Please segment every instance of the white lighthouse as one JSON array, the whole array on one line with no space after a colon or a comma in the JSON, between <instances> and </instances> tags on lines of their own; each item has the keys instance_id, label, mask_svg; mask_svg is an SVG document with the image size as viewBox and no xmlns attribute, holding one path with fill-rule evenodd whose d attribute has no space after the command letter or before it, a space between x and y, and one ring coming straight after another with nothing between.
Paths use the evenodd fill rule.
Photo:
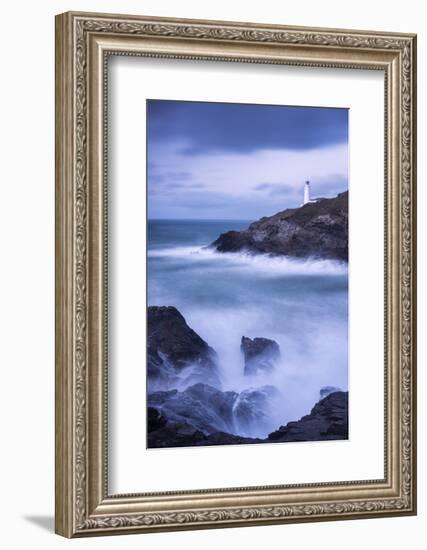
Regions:
<instances>
[{"instance_id":1,"label":"white lighthouse","mask_svg":"<svg viewBox=\"0 0 427 550\"><path fill-rule=\"evenodd\" d=\"M319 201L321 199L311 199L310 194L310 181L306 180L304 186L304 195L303 202L301 206L303 206L309 203L315 203Z\"/></svg>"},{"instance_id":2,"label":"white lighthouse","mask_svg":"<svg viewBox=\"0 0 427 550\"><path fill-rule=\"evenodd\" d=\"M307 181L305 181L304 190L304 194L303 205L304 205L311 202L310 199L310 183L307 179Z\"/></svg>"}]
</instances>

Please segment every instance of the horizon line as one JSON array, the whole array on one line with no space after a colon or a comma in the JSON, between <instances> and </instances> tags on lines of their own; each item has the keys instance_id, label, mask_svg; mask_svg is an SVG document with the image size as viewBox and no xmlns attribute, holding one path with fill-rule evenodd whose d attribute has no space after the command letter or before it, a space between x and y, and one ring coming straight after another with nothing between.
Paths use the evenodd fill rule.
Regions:
<instances>
[{"instance_id":1,"label":"horizon line","mask_svg":"<svg viewBox=\"0 0 427 550\"><path fill-rule=\"evenodd\" d=\"M148 222L149 221L246 221L244 222L253 220L251 218L196 218L185 218L157 217L155 218L147 217Z\"/></svg>"}]
</instances>

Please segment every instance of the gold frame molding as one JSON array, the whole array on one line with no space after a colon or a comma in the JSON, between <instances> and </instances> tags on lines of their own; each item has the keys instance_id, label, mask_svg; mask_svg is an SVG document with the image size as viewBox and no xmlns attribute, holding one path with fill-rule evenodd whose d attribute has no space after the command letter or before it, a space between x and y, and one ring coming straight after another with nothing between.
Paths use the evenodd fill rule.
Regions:
<instances>
[{"instance_id":1,"label":"gold frame molding","mask_svg":"<svg viewBox=\"0 0 427 550\"><path fill-rule=\"evenodd\" d=\"M411 34L278 26L216 21L204 21L70 12L56 16L56 510L56 533L67 537L314 521L416 514L416 257L415 177L416 173L416 36ZM254 63L294 64L303 66L361 68L385 71L385 178L386 200L385 211L386 351L385 374L385 479L365 481L121 495L109 495L107 486L106 317L106 183L106 61L109 55L127 55Z\"/></svg>"}]
</instances>

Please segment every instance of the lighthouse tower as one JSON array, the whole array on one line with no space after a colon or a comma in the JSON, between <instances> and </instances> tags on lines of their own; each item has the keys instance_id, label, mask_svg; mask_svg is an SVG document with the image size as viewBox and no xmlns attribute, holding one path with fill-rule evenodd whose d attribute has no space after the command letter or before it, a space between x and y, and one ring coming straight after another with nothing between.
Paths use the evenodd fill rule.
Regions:
<instances>
[{"instance_id":1,"label":"lighthouse tower","mask_svg":"<svg viewBox=\"0 0 427 550\"><path fill-rule=\"evenodd\" d=\"M305 181L304 190L304 194L303 205L304 205L311 202L310 197L310 183L307 179L307 181Z\"/></svg>"}]
</instances>

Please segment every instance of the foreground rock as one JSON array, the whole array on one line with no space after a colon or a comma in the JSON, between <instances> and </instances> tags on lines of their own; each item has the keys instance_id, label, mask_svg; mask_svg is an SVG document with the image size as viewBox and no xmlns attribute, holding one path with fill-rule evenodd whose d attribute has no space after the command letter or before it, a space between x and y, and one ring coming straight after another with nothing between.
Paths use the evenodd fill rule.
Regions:
<instances>
[{"instance_id":1,"label":"foreground rock","mask_svg":"<svg viewBox=\"0 0 427 550\"><path fill-rule=\"evenodd\" d=\"M278 399L278 392L273 386L265 386L255 389L247 389L239 393L232 391L222 391L206 384L198 383L182 391L175 390L154 392L148 395L148 407L154 409L158 412L158 416L179 427L187 433L188 426L192 426L194 432L201 432L205 435L211 435L217 432L223 432L231 434L239 433L245 436L255 436L259 433L264 433L268 426ZM162 427L159 418L152 413L152 421L148 423L154 430L156 426Z\"/></svg>"},{"instance_id":2,"label":"foreground rock","mask_svg":"<svg viewBox=\"0 0 427 550\"><path fill-rule=\"evenodd\" d=\"M199 381L203 381L215 386L219 386L218 367L218 358L216 352L194 331L188 326L183 316L175 307L157 306L149 306L148 311L148 355L147 359L148 371L148 383L149 391L174 387L178 387Z\"/></svg>"},{"instance_id":3,"label":"foreground rock","mask_svg":"<svg viewBox=\"0 0 427 550\"><path fill-rule=\"evenodd\" d=\"M243 336L241 340L241 350L244 356L244 375L253 375L259 372L271 372L275 367L276 363L280 357L280 349L277 343L273 340L257 337L253 339Z\"/></svg>"},{"instance_id":4,"label":"foreground rock","mask_svg":"<svg viewBox=\"0 0 427 550\"><path fill-rule=\"evenodd\" d=\"M277 431L270 433L267 439L271 442L312 441L327 440L348 439L348 392L335 392L330 394L315 405L310 414L303 417L298 421L290 422L285 426L281 426Z\"/></svg>"},{"instance_id":5,"label":"foreground rock","mask_svg":"<svg viewBox=\"0 0 427 550\"><path fill-rule=\"evenodd\" d=\"M335 259L348 261L348 190L331 199L322 199L315 203L309 203L299 208L285 210L270 217L265 217L251 224L246 230L223 233L212 245L218 252L231 252L246 251L254 253L265 253L298 257L311 257Z\"/></svg>"},{"instance_id":6,"label":"foreground rock","mask_svg":"<svg viewBox=\"0 0 427 550\"><path fill-rule=\"evenodd\" d=\"M235 435L228 432L233 430L233 404L237 398L238 394L234 392L224 392L203 384L197 384L182 392L175 390L154 393L149 396L147 431L147 443L149 448L158 448L192 446L226 445L263 442L262 440ZM223 427L228 431L221 431Z\"/></svg>"},{"instance_id":7,"label":"foreground rock","mask_svg":"<svg viewBox=\"0 0 427 550\"><path fill-rule=\"evenodd\" d=\"M166 425L167 421L165 417L161 415L161 413L156 409L152 407L147 407L147 430L150 434L150 432L158 430L162 428Z\"/></svg>"},{"instance_id":8,"label":"foreground rock","mask_svg":"<svg viewBox=\"0 0 427 550\"><path fill-rule=\"evenodd\" d=\"M233 405L237 398L238 394L232 391L224 392L207 384L197 383L182 391L175 390L154 392L148 396L148 406L155 408L170 422L191 425L195 431L200 431L206 434L211 434L219 431L234 432L233 417Z\"/></svg>"},{"instance_id":9,"label":"foreground rock","mask_svg":"<svg viewBox=\"0 0 427 550\"><path fill-rule=\"evenodd\" d=\"M310 414L294 422L290 422L265 438L247 437L235 435L227 430L216 429L225 421L225 426L229 425L230 419L229 403L230 395L221 397L212 388L200 387L204 384L199 384L186 394L200 397L207 394L214 403L215 414L210 413L209 426L198 414L203 411L206 404L199 402L199 413L191 411L198 399L186 401L185 406L179 404L179 395L186 392L157 392L149 397L148 442L148 448L191 446L264 443L270 443L348 439L348 392L335 392L318 402L313 408ZM225 418L220 420L218 424L212 420L220 411L225 413ZM256 412L257 399L253 399L251 408L252 414ZM220 392L219 393L232 394L235 392Z\"/></svg>"},{"instance_id":10,"label":"foreground rock","mask_svg":"<svg viewBox=\"0 0 427 550\"><path fill-rule=\"evenodd\" d=\"M256 443L260 443L264 441L260 439L247 438L223 432L217 432L207 435L200 431L194 429L191 425L184 423L168 422L163 428L148 432L147 443L149 448L162 448L177 447L200 446L227 445Z\"/></svg>"}]
</instances>

